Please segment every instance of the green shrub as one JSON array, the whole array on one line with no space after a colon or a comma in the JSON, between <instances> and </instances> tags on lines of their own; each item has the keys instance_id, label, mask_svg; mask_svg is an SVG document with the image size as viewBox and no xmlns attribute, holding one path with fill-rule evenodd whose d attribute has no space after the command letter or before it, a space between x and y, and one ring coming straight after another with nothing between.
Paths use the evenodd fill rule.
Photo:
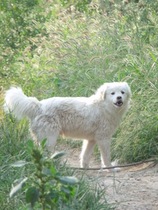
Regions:
<instances>
[{"instance_id":1,"label":"green shrub","mask_svg":"<svg viewBox=\"0 0 158 210\"><path fill-rule=\"evenodd\" d=\"M11 198L20 190L24 188L26 202L29 203L31 208L42 209L57 209L66 208L69 203L75 195L76 188L75 186L78 182L77 178L70 176L64 176L60 173L56 163L63 154L61 152L52 156L50 159L44 156L45 141L41 142L42 148L35 148L33 141L28 142L30 152L32 157L32 162L21 161L15 162L11 167L22 167L28 164L33 164L34 168L33 172L27 177L20 178L20 180L16 180L16 185L13 186L10 193Z\"/></svg>"}]
</instances>

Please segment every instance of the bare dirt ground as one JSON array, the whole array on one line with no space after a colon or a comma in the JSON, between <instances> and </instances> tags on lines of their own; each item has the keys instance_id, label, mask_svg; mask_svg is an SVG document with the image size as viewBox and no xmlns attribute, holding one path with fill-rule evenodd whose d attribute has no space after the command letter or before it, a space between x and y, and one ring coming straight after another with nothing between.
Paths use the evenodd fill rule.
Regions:
<instances>
[{"instance_id":1,"label":"bare dirt ground","mask_svg":"<svg viewBox=\"0 0 158 210\"><path fill-rule=\"evenodd\" d=\"M111 204L117 210L158 210L158 164L156 165L150 162L151 163L145 163L140 165L128 167L129 168L123 168L120 172L112 173L107 172L103 171L96 171L92 170L84 172L90 177L96 178L98 185L104 189L106 194L107 202ZM79 156L80 152L79 148L72 148L66 145L67 146L61 150L66 150L67 155L66 156L67 164L72 167L79 167ZM91 162L91 167L100 167L100 162L94 159L93 155ZM58 152L61 148L61 145L57 148Z\"/></svg>"}]
</instances>

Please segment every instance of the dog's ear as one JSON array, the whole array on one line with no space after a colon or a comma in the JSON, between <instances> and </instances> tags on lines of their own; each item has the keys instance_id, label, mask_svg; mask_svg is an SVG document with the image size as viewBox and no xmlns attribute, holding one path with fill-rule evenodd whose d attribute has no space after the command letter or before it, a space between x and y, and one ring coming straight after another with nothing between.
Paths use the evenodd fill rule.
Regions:
<instances>
[{"instance_id":1,"label":"dog's ear","mask_svg":"<svg viewBox=\"0 0 158 210\"><path fill-rule=\"evenodd\" d=\"M106 83L101 86L99 88L96 92L97 99L98 98L101 100L105 100L106 96L107 84Z\"/></svg>"},{"instance_id":2,"label":"dog's ear","mask_svg":"<svg viewBox=\"0 0 158 210\"><path fill-rule=\"evenodd\" d=\"M132 94L131 90L127 82L124 82L125 85L127 90L128 96L130 99L132 95Z\"/></svg>"}]
</instances>

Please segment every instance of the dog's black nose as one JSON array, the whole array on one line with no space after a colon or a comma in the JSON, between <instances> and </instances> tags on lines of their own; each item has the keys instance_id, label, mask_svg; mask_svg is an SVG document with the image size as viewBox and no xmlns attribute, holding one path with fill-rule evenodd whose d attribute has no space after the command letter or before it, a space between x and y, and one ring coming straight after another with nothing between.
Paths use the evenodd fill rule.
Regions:
<instances>
[{"instance_id":1,"label":"dog's black nose","mask_svg":"<svg viewBox=\"0 0 158 210\"><path fill-rule=\"evenodd\" d=\"M120 96L118 96L117 99L118 100L122 99L122 97Z\"/></svg>"}]
</instances>

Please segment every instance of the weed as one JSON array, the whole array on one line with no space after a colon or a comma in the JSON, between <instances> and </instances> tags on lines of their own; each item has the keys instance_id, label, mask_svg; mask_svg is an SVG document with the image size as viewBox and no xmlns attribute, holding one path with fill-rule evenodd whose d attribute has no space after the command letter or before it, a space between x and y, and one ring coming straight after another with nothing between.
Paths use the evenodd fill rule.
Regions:
<instances>
[{"instance_id":1,"label":"weed","mask_svg":"<svg viewBox=\"0 0 158 210\"><path fill-rule=\"evenodd\" d=\"M20 190L24 187L25 197L26 202L29 203L32 209L39 208L43 210L48 209L58 209L65 208L69 202L74 197L76 189L74 185L78 183L77 178L70 176L62 176L57 168L57 160L59 163L59 157L63 155L61 152L52 156L50 159L44 156L45 141L41 142L42 148L35 148L33 141L28 141L29 150L31 154L32 160L31 162L21 161L15 162L11 167L22 167L28 164L33 164L34 168L33 172L27 177L20 178L20 180L16 180L17 184L12 187L10 194L11 198Z\"/></svg>"}]
</instances>

